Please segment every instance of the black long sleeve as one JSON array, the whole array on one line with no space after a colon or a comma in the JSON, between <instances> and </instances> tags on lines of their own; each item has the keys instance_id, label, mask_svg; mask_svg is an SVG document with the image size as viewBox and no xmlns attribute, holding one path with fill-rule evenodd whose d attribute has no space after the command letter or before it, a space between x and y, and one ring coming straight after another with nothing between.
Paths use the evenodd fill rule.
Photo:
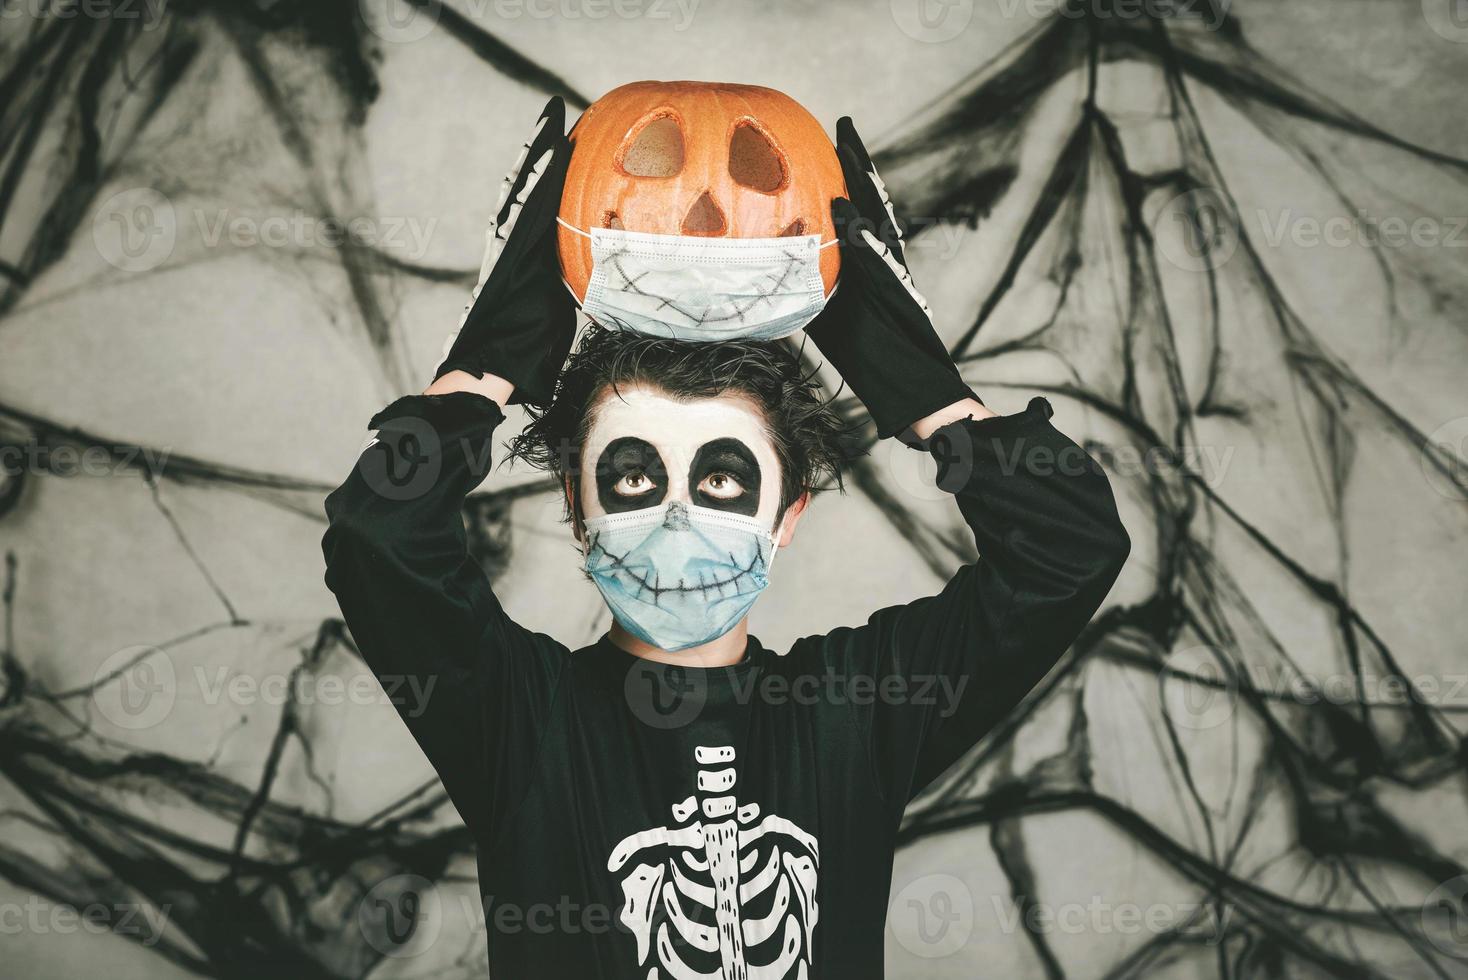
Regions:
<instances>
[{"instance_id":1,"label":"black long sleeve","mask_svg":"<svg viewBox=\"0 0 1468 980\"><path fill-rule=\"evenodd\" d=\"M952 492L977 544L980 560L961 568L938 595L879 610L862 627L839 629L819 639L827 670L838 677L862 679L868 689L848 697L868 744L876 779L897 821L905 804L1013 710L1058 661L1105 598L1131 547L1104 473L1083 449L1051 426L1049 402L1037 397L1023 413L980 420L961 420L939 430L929 444L940 465L939 485Z\"/></svg>"},{"instance_id":2,"label":"black long sleeve","mask_svg":"<svg viewBox=\"0 0 1468 980\"><path fill-rule=\"evenodd\" d=\"M493 402L465 393L401 399L372 421L379 432L344 485L328 498L327 579L368 663L389 689L403 676L431 695L398 707L475 837L491 974L503 978L734 976L879 978L897 826L906 802L1014 708L1060 657L1107 594L1129 550L1107 480L1093 459L1048 424L1049 405L1039 398L1019 415L946 425L932 441L943 486L953 492L981 553L935 596L878 611L864 625L802 639L783 657L750 638L742 661L717 669L640 660L603 638L575 653L510 621L467 552L460 504L487 471L490 434L503 416ZM826 683L832 676L851 682L845 692Z\"/></svg>"},{"instance_id":3,"label":"black long sleeve","mask_svg":"<svg viewBox=\"0 0 1468 980\"><path fill-rule=\"evenodd\" d=\"M521 799L567 652L560 643L520 627L505 614L477 563L468 555L461 506L489 469L491 436L504 415L493 401L471 393L400 398L373 418L369 427L378 430L346 481L325 500L329 526L323 541L327 585L335 594L356 643L440 777L459 813L476 835L492 836L504 814Z\"/></svg>"}]
</instances>

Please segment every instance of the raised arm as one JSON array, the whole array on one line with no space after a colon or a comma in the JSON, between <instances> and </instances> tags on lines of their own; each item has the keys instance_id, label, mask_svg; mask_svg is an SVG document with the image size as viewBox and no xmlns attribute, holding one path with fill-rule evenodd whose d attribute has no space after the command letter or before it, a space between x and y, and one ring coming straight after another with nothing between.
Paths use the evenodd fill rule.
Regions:
<instances>
[{"instance_id":1,"label":"raised arm","mask_svg":"<svg viewBox=\"0 0 1468 980\"><path fill-rule=\"evenodd\" d=\"M1050 425L1050 404L1037 397L1024 412L1000 417L984 407L960 377L906 269L901 238L869 158L848 119L838 125L838 147L853 201L837 200L832 208L842 233L842 286L809 333L871 413L879 432L931 452L939 464L938 485L953 494L978 548L979 560L960 569L939 594L876 612L862 627L839 629L819 639L828 672L847 681L850 704L895 823L909 800L1012 711L1063 655L1110 590L1130 549L1105 474L1084 450Z\"/></svg>"},{"instance_id":2,"label":"raised arm","mask_svg":"<svg viewBox=\"0 0 1468 980\"><path fill-rule=\"evenodd\" d=\"M560 99L549 104L521 160L507 178L478 283L436 379L422 395L401 398L370 420L374 435L345 482L325 500L329 526L323 541L327 581L360 650L437 772L461 816L478 835L492 834L527 789L538 739L568 652L559 643L515 624L505 613L467 547L462 511L464 500L489 473L492 433L504 417L501 406L517 400L546 401L574 333L574 310L556 272L553 228L567 151Z\"/></svg>"}]
</instances>

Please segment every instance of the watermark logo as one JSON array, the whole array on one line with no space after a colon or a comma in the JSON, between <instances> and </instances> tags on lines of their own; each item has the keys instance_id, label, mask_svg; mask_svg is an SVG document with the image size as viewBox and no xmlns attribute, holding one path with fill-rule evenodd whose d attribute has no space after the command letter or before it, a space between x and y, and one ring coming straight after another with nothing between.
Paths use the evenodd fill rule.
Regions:
<instances>
[{"instance_id":1,"label":"watermark logo","mask_svg":"<svg viewBox=\"0 0 1468 980\"><path fill-rule=\"evenodd\" d=\"M103 661L94 672L91 697L98 710L109 721L121 729L138 730L150 728L162 722L171 712L177 697L178 687L174 664L165 651L151 646L132 646L117 651Z\"/></svg>"},{"instance_id":2,"label":"watermark logo","mask_svg":"<svg viewBox=\"0 0 1468 980\"><path fill-rule=\"evenodd\" d=\"M357 922L361 934L371 947L385 956L395 958L411 958L421 955L436 942L444 922L442 901L434 884L426 878L412 874L399 874L380 881L363 898L358 906Z\"/></svg>"},{"instance_id":3,"label":"watermark logo","mask_svg":"<svg viewBox=\"0 0 1468 980\"><path fill-rule=\"evenodd\" d=\"M1222 666L1217 651L1205 644L1176 650L1169 655L1167 667L1160 676L1162 708L1167 718L1180 728L1191 731L1207 731L1221 726L1233 716L1238 695L1234 674Z\"/></svg>"},{"instance_id":4,"label":"watermark logo","mask_svg":"<svg viewBox=\"0 0 1468 980\"><path fill-rule=\"evenodd\" d=\"M167 12L165 0L0 0L0 21L22 18L32 21L85 19L121 21L130 27L140 24L142 31L153 31L163 24Z\"/></svg>"},{"instance_id":5,"label":"watermark logo","mask_svg":"<svg viewBox=\"0 0 1468 980\"><path fill-rule=\"evenodd\" d=\"M399 416L386 421L365 446L357 468L366 484L378 495L388 500L403 501L418 499L436 484L442 468L441 442L437 430L425 419L412 416Z\"/></svg>"},{"instance_id":6,"label":"watermark logo","mask_svg":"<svg viewBox=\"0 0 1468 980\"><path fill-rule=\"evenodd\" d=\"M1431 943L1442 953L1459 960L1468 960L1468 876L1461 875L1441 884L1429 894L1422 907L1422 920L1423 932Z\"/></svg>"},{"instance_id":7,"label":"watermark logo","mask_svg":"<svg viewBox=\"0 0 1468 980\"><path fill-rule=\"evenodd\" d=\"M1428 435L1419 457L1424 477L1433 490L1444 497L1454 500L1468 499L1468 416L1461 416L1444 423Z\"/></svg>"},{"instance_id":8,"label":"watermark logo","mask_svg":"<svg viewBox=\"0 0 1468 980\"><path fill-rule=\"evenodd\" d=\"M974 9L974 0L891 0L890 5L892 19L898 28L910 38L925 43L939 43L951 40L963 32L972 20Z\"/></svg>"},{"instance_id":9,"label":"watermark logo","mask_svg":"<svg viewBox=\"0 0 1468 980\"><path fill-rule=\"evenodd\" d=\"M1012 936L1022 928L1031 935L1101 936L1106 935L1182 935L1209 946L1216 946L1225 938L1234 910L1231 904L1197 903L1155 903L1144 905L1129 902L1113 903L1098 895L1086 901L1054 904L1024 896L1011 900L994 894L989 900L1001 933Z\"/></svg>"},{"instance_id":10,"label":"watermark logo","mask_svg":"<svg viewBox=\"0 0 1468 980\"><path fill-rule=\"evenodd\" d=\"M964 947L973 933L975 920L973 895L965 883L957 877L947 874L933 874L918 878L901 889L889 905L888 924L899 944L910 953L925 959L935 959L952 955Z\"/></svg>"},{"instance_id":11,"label":"watermark logo","mask_svg":"<svg viewBox=\"0 0 1468 980\"><path fill-rule=\"evenodd\" d=\"M188 231L199 246L210 250L225 247L239 249L266 248L286 250L322 249L337 250L358 246L394 254L410 261L420 261L428 251L439 221L407 215L316 215L300 209L264 214L239 213L229 208L210 209L194 207L182 211L162 193L152 187L139 187L116 193L101 204L93 218L93 243L104 260L123 271L142 272L156 268L173 255L181 231Z\"/></svg>"},{"instance_id":12,"label":"watermark logo","mask_svg":"<svg viewBox=\"0 0 1468 980\"><path fill-rule=\"evenodd\" d=\"M1041 20L1059 16L1073 20L1116 21L1172 21L1198 24L1210 31L1217 31L1227 19L1232 0L998 0L998 9L1003 19L1011 19L1022 14L1028 19Z\"/></svg>"},{"instance_id":13,"label":"watermark logo","mask_svg":"<svg viewBox=\"0 0 1468 980\"><path fill-rule=\"evenodd\" d=\"M388 43L411 43L424 39L437 24L442 8L441 0L422 0L418 3L407 0L358 0L358 12L364 24L370 32Z\"/></svg>"},{"instance_id":14,"label":"watermark logo","mask_svg":"<svg viewBox=\"0 0 1468 980\"><path fill-rule=\"evenodd\" d=\"M1228 201L1214 188L1201 187L1176 196L1165 203L1152 221L1152 231L1158 252L1172 265L1185 272L1199 273L1218 269L1228 262L1238 247L1240 238L1238 218Z\"/></svg>"},{"instance_id":15,"label":"watermark logo","mask_svg":"<svg viewBox=\"0 0 1468 980\"><path fill-rule=\"evenodd\" d=\"M689 725L699 717L707 700L708 689L707 680L703 668L668 665L639 659L629 670L624 681L624 692L627 703L634 716L649 727L664 730L678 729Z\"/></svg>"},{"instance_id":16,"label":"watermark logo","mask_svg":"<svg viewBox=\"0 0 1468 980\"><path fill-rule=\"evenodd\" d=\"M1446 40L1461 44L1468 43L1468 0L1421 0L1421 4L1423 16L1432 31Z\"/></svg>"},{"instance_id":17,"label":"watermark logo","mask_svg":"<svg viewBox=\"0 0 1468 980\"><path fill-rule=\"evenodd\" d=\"M1395 249L1412 248L1468 248L1468 216L1417 216L1411 219L1401 215L1376 216L1361 208L1353 214L1329 214L1323 217L1286 208L1275 212L1258 208L1256 216L1263 242L1273 249L1289 243L1292 247L1309 249L1323 247L1341 249L1355 247Z\"/></svg>"},{"instance_id":18,"label":"watermark logo","mask_svg":"<svg viewBox=\"0 0 1468 980\"><path fill-rule=\"evenodd\" d=\"M172 255L177 239L177 217L172 204L164 195L149 187L138 187L119 192L106 199L95 213L92 232L95 246L105 261L119 269L129 272L144 272L157 268Z\"/></svg>"},{"instance_id":19,"label":"watermark logo","mask_svg":"<svg viewBox=\"0 0 1468 980\"><path fill-rule=\"evenodd\" d=\"M110 934L130 937L143 946L150 948L157 944L166 928L172 907L171 903L157 906L147 904L94 902L81 905L53 902L39 896L31 895L23 902L0 902L0 935L17 935L26 933L38 935L71 935L80 931L98 935Z\"/></svg>"}]
</instances>

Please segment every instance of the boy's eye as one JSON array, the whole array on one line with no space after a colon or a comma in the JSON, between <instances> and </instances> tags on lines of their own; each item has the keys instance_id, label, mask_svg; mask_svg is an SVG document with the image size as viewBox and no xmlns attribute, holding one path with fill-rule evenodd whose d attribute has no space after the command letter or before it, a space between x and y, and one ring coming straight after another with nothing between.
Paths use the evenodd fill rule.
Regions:
<instances>
[{"instance_id":1,"label":"boy's eye","mask_svg":"<svg viewBox=\"0 0 1468 980\"><path fill-rule=\"evenodd\" d=\"M713 498L724 500L734 499L742 495L745 491L741 483L733 476L726 472L714 472L706 476L699 485L699 491Z\"/></svg>"},{"instance_id":2,"label":"boy's eye","mask_svg":"<svg viewBox=\"0 0 1468 980\"><path fill-rule=\"evenodd\" d=\"M623 475L612 488L615 493L622 496L639 496L650 492L655 489L655 485L651 478L643 471L635 471Z\"/></svg>"}]
</instances>

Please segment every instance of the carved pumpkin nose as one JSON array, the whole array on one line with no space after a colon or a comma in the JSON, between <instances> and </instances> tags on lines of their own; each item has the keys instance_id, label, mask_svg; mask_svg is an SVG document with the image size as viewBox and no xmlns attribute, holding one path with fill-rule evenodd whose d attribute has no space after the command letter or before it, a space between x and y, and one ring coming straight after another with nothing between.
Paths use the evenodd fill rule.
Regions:
<instances>
[{"instance_id":1,"label":"carved pumpkin nose","mask_svg":"<svg viewBox=\"0 0 1468 980\"><path fill-rule=\"evenodd\" d=\"M693 204L683 219L681 227L683 234L697 236L720 236L726 233L727 223L723 212L714 201L707 189Z\"/></svg>"}]
</instances>

